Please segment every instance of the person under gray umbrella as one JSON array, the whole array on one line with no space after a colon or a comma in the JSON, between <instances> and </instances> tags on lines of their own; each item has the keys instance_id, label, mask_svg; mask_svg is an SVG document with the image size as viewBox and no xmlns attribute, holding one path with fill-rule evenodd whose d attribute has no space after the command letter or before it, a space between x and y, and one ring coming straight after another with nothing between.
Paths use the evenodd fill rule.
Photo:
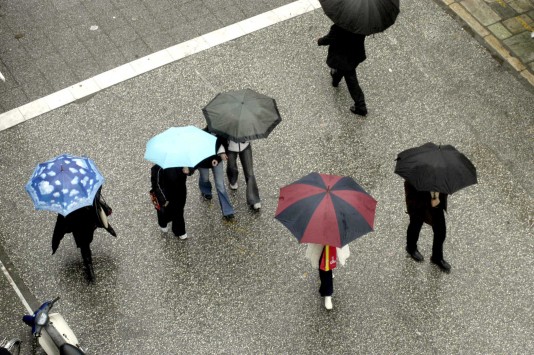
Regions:
<instances>
[{"instance_id":1,"label":"person under gray umbrella","mask_svg":"<svg viewBox=\"0 0 534 355\"><path fill-rule=\"evenodd\" d=\"M354 104L350 107L350 111L355 114L362 116L366 116L368 112L363 91L360 86L357 78L356 69L359 64L366 60L365 45L365 35L352 33L333 23L328 34L318 39L317 42L319 46L329 46L326 62L330 68L330 73L332 77L332 86L337 87L342 79L345 78L348 89Z\"/></svg>"}]
</instances>

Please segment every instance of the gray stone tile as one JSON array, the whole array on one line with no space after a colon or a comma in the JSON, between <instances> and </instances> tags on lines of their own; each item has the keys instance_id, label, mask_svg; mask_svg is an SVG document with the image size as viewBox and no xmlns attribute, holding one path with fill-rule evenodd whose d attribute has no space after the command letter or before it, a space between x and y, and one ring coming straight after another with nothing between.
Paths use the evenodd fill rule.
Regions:
<instances>
[{"instance_id":1,"label":"gray stone tile","mask_svg":"<svg viewBox=\"0 0 534 355\"><path fill-rule=\"evenodd\" d=\"M180 43L189 40L198 36L199 36L199 34L195 28L188 22L184 22L179 25L179 26L172 28L168 30L167 31L168 35L173 37L176 43Z\"/></svg>"},{"instance_id":2,"label":"gray stone tile","mask_svg":"<svg viewBox=\"0 0 534 355\"><path fill-rule=\"evenodd\" d=\"M123 44L117 47L124 56L128 62L132 61L145 56L153 52L150 49L142 39L138 38L133 41L123 43Z\"/></svg>"},{"instance_id":3,"label":"gray stone tile","mask_svg":"<svg viewBox=\"0 0 534 355\"><path fill-rule=\"evenodd\" d=\"M19 41L24 47L31 57L36 59L51 54L56 53L55 45L51 42L45 34L41 32L35 31L27 34L22 38Z\"/></svg>"},{"instance_id":4,"label":"gray stone tile","mask_svg":"<svg viewBox=\"0 0 534 355\"><path fill-rule=\"evenodd\" d=\"M72 70L77 79L76 82L82 81L99 74L102 72L96 60L91 56L89 56L83 59L75 61L68 61L69 66Z\"/></svg>"},{"instance_id":5,"label":"gray stone tile","mask_svg":"<svg viewBox=\"0 0 534 355\"><path fill-rule=\"evenodd\" d=\"M220 8L215 12L215 15L219 20L223 26L227 26L234 23L238 22L246 18L246 16L239 6L234 5L234 6Z\"/></svg>"},{"instance_id":6,"label":"gray stone tile","mask_svg":"<svg viewBox=\"0 0 534 355\"><path fill-rule=\"evenodd\" d=\"M526 30L525 25L532 27L533 25L533 20L529 17L525 14L518 16L502 21L503 24L511 33L516 34L522 32Z\"/></svg>"},{"instance_id":7,"label":"gray stone tile","mask_svg":"<svg viewBox=\"0 0 534 355\"><path fill-rule=\"evenodd\" d=\"M159 12L163 12L167 10L171 10L171 11L176 8L176 5L178 5L182 2L179 2L171 0L141 0L141 4L142 2L149 10Z\"/></svg>"},{"instance_id":8,"label":"gray stone tile","mask_svg":"<svg viewBox=\"0 0 534 355\"><path fill-rule=\"evenodd\" d=\"M481 23L485 26L487 26L501 20L500 16L494 11L486 3L481 0L464 0L460 2L480 23Z\"/></svg>"},{"instance_id":9,"label":"gray stone tile","mask_svg":"<svg viewBox=\"0 0 534 355\"><path fill-rule=\"evenodd\" d=\"M36 59L35 63L54 91L60 90L74 84L79 81L77 77L69 66L60 55L56 54L54 55L50 55Z\"/></svg>"},{"instance_id":10,"label":"gray stone tile","mask_svg":"<svg viewBox=\"0 0 534 355\"><path fill-rule=\"evenodd\" d=\"M125 43L131 42L137 40L139 37L135 30L129 25L128 25L114 29L109 32L109 36L112 41L118 46L120 46L124 44Z\"/></svg>"},{"instance_id":11,"label":"gray stone tile","mask_svg":"<svg viewBox=\"0 0 534 355\"><path fill-rule=\"evenodd\" d=\"M84 7L78 6L73 6L75 7L70 7L66 9L58 11L59 15L63 20L69 27L89 27L94 24L95 24L95 20L92 16Z\"/></svg>"},{"instance_id":12,"label":"gray stone tile","mask_svg":"<svg viewBox=\"0 0 534 355\"><path fill-rule=\"evenodd\" d=\"M144 41L153 52L161 50L172 46L176 44L181 43L176 41L173 30L166 30L151 35L143 36Z\"/></svg>"},{"instance_id":13,"label":"gray stone tile","mask_svg":"<svg viewBox=\"0 0 534 355\"><path fill-rule=\"evenodd\" d=\"M488 27L488 28L496 37L500 39L504 39L509 37L513 34L509 31L499 22L496 23L489 26Z\"/></svg>"},{"instance_id":14,"label":"gray stone tile","mask_svg":"<svg viewBox=\"0 0 534 355\"><path fill-rule=\"evenodd\" d=\"M10 48L2 52L1 58L3 62L8 68L12 69L16 69L17 67L24 66L31 64L32 60L33 60L29 54L20 43L18 45Z\"/></svg>"},{"instance_id":15,"label":"gray stone tile","mask_svg":"<svg viewBox=\"0 0 534 355\"><path fill-rule=\"evenodd\" d=\"M180 12L187 17L187 19L192 22L205 16L211 13L209 9L201 2L199 3L195 2L186 3L181 5L177 7Z\"/></svg>"},{"instance_id":16,"label":"gray stone tile","mask_svg":"<svg viewBox=\"0 0 534 355\"><path fill-rule=\"evenodd\" d=\"M247 18L250 17L255 16L262 13L270 10L273 8L271 4L260 1L256 2L239 0L235 2L236 6L240 8Z\"/></svg>"},{"instance_id":17,"label":"gray stone tile","mask_svg":"<svg viewBox=\"0 0 534 355\"><path fill-rule=\"evenodd\" d=\"M71 9L77 7L81 7L81 1L79 0L67 0L69 1L61 0L50 0L55 7L58 11L63 11Z\"/></svg>"},{"instance_id":18,"label":"gray stone tile","mask_svg":"<svg viewBox=\"0 0 534 355\"><path fill-rule=\"evenodd\" d=\"M150 35L156 33L161 30L161 29L156 19L150 14L146 14L142 17L138 17L134 18L129 21L130 25L141 37L146 35Z\"/></svg>"},{"instance_id":19,"label":"gray stone tile","mask_svg":"<svg viewBox=\"0 0 534 355\"><path fill-rule=\"evenodd\" d=\"M12 109L16 108L29 102L30 100L27 95L21 87L11 89L7 94L0 95L0 105L4 111L8 111Z\"/></svg>"},{"instance_id":20,"label":"gray stone tile","mask_svg":"<svg viewBox=\"0 0 534 355\"><path fill-rule=\"evenodd\" d=\"M203 1L204 6L211 10L212 13L217 13L220 9L225 8L229 8L235 6L236 2L236 0L207 0Z\"/></svg>"},{"instance_id":21,"label":"gray stone tile","mask_svg":"<svg viewBox=\"0 0 534 355\"><path fill-rule=\"evenodd\" d=\"M117 10L113 3L108 0L91 0L87 1L83 1L83 5L88 12L95 17L105 16L105 15Z\"/></svg>"},{"instance_id":22,"label":"gray stone tile","mask_svg":"<svg viewBox=\"0 0 534 355\"><path fill-rule=\"evenodd\" d=\"M33 17L28 13L15 12L11 12L2 18L2 22L4 22L14 33L18 33L23 32L29 28L31 28L33 23Z\"/></svg>"},{"instance_id":23,"label":"gray stone tile","mask_svg":"<svg viewBox=\"0 0 534 355\"><path fill-rule=\"evenodd\" d=\"M81 41L72 30L67 29L57 33L54 37L50 38L50 39L55 46L57 50L68 62L71 60L75 61L77 60L81 60L90 56L90 54Z\"/></svg>"},{"instance_id":24,"label":"gray stone tile","mask_svg":"<svg viewBox=\"0 0 534 355\"><path fill-rule=\"evenodd\" d=\"M115 7L120 8L122 8L135 5L138 4L142 3L141 2L137 0L111 0L111 1Z\"/></svg>"},{"instance_id":25,"label":"gray stone tile","mask_svg":"<svg viewBox=\"0 0 534 355\"><path fill-rule=\"evenodd\" d=\"M222 24L213 14L209 13L202 17L197 19L193 22L191 24L198 34L201 35L213 31L222 27Z\"/></svg>"},{"instance_id":26,"label":"gray stone tile","mask_svg":"<svg viewBox=\"0 0 534 355\"><path fill-rule=\"evenodd\" d=\"M92 53L98 64L102 72L115 68L128 62L126 58L123 54L118 48L114 47L114 48L100 52L96 52Z\"/></svg>"},{"instance_id":27,"label":"gray stone tile","mask_svg":"<svg viewBox=\"0 0 534 355\"><path fill-rule=\"evenodd\" d=\"M512 52L524 62L526 63L534 60L534 40L530 36L530 31L525 31L509 38L504 40L503 42L506 46L512 50Z\"/></svg>"},{"instance_id":28,"label":"gray stone tile","mask_svg":"<svg viewBox=\"0 0 534 355\"><path fill-rule=\"evenodd\" d=\"M107 13L103 14L97 18L96 23L103 31L110 32L115 29L123 27L129 26L129 24L122 13L118 10L114 10Z\"/></svg>"},{"instance_id":29,"label":"gray stone tile","mask_svg":"<svg viewBox=\"0 0 534 355\"><path fill-rule=\"evenodd\" d=\"M505 19L516 16L517 14L514 9L509 6L503 6L499 3L497 2L493 2L488 4L491 8L494 11L503 19Z\"/></svg>"},{"instance_id":30,"label":"gray stone tile","mask_svg":"<svg viewBox=\"0 0 534 355\"><path fill-rule=\"evenodd\" d=\"M164 10L159 8L153 9L149 9L152 15L157 21L158 27L162 30L167 30L175 27L180 26L188 21L186 17L176 8L172 6L172 8Z\"/></svg>"},{"instance_id":31,"label":"gray stone tile","mask_svg":"<svg viewBox=\"0 0 534 355\"><path fill-rule=\"evenodd\" d=\"M534 10L534 3L530 0L514 0L509 3L509 6L513 8L518 14L521 14L527 12L531 10Z\"/></svg>"}]
</instances>

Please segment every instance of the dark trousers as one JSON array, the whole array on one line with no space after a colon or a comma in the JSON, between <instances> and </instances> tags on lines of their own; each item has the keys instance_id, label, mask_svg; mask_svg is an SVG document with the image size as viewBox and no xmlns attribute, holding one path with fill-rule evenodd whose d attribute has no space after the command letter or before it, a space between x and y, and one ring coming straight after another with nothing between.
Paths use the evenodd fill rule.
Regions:
<instances>
[{"instance_id":1,"label":"dark trousers","mask_svg":"<svg viewBox=\"0 0 534 355\"><path fill-rule=\"evenodd\" d=\"M89 243L82 245L80 248L81 255L85 266L93 264L92 263L92 254Z\"/></svg>"},{"instance_id":2,"label":"dark trousers","mask_svg":"<svg viewBox=\"0 0 534 355\"><path fill-rule=\"evenodd\" d=\"M247 148L240 152L234 152L228 151L227 154L228 158L227 165L227 176L230 184L234 185L238 179L237 157L239 157L244 173L246 185L246 194L247 202L250 206L261 201L260 200L258 188L254 174L253 168L252 151L251 143Z\"/></svg>"},{"instance_id":3,"label":"dark trousers","mask_svg":"<svg viewBox=\"0 0 534 355\"><path fill-rule=\"evenodd\" d=\"M181 236L186 234L185 225L184 214L184 210L186 199L186 194L182 195L176 200L170 201L168 206L164 208L163 213L160 209L157 212L158 223L160 227L165 228L169 222L172 222L172 230L175 236Z\"/></svg>"},{"instance_id":4,"label":"dark trousers","mask_svg":"<svg viewBox=\"0 0 534 355\"><path fill-rule=\"evenodd\" d=\"M431 208L432 218L432 227L434 236L433 240L432 257L437 260L443 259L443 246L446 236L446 226L443 208ZM410 222L407 231L407 247L409 251L417 250L417 244L422 226L424 222L423 217L416 215L410 215Z\"/></svg>"},{"instance_id":5,"label":"dark trousers","mask_svg":"<svg viewBox=\"0 0 534 355\"><path fill-rule=\"evenodd\" d=\"M320 295L323 297L327 296L331 296L333 293L333 285L332 270L326 271L319 269L319 275L321 283L319 290Z\"/></svg>"},{"instance_id":6,"label":"dark trousers","mask_svg":"<svg viewBox=\"0 0 534 355\"><path fill-rule=\"evenodd\" d=\"M345 71L334 69L331 70L331 74L333 79L333 84L337 85L342 79L344 77L350 94L355 104L355 108L366 109L366 106L364 94L358 82L356 71L356 67L355 69Z\"/></svg>"}]
</instances>

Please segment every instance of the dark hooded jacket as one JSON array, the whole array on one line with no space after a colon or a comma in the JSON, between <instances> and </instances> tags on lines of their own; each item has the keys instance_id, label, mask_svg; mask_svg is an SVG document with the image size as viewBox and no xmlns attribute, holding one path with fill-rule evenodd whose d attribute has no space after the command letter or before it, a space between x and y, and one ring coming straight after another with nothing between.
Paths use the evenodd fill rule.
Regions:
<instances>
[{"instance_id":1,"label":"dark hooded jacket","mask_svg":"<svg viewBox=\"0 0 534 355\"><path fill-rule=\"evenodd\" d=\"M363 62L366 58L365 47L364 41L366 36L361 34L356 34L348 31L334 24L327 35L319 39L318 40L318 45L323 46L328 45L329 47L326 62L329 67L342 71L350 71L355 69L359 63Z\"/></svg>"},{"instance_id":2,"label":"dark hooded jacket","mask_svg":"<svg viewBox=\"0 0 534 355\"><path fill-rule=\"evenodd\" d=\"M405 189L405 196L406 200L407 212L409 215L419 217L423 219L426 224L433 225L431 210L432 212L431 197L431 193L428 191L419 191L415 189L415 187L406 181L405 181L404 185ZM434 208L446 210L447 208L447 194L439 193L439 197L440 203Z\"/></svg>"}]
</instances>

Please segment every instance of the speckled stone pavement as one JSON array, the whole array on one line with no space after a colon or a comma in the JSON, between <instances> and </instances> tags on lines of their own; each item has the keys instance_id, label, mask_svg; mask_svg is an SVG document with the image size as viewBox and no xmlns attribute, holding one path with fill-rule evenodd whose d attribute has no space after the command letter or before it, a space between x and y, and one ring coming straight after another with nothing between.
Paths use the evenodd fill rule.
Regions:
<instances>
[{"instance_id":1,"label":"speckled stone pavement","mask_svg":"<svg viewBox=\"0 0 534 355\"><path fill-rule=\"evenodd\" d=\"M434 2L423 8L416 1L406 0L396 26L367 40L368 60L357 69L370 111L365 120L349 113L351 103L345 84L332 89L325 61L326 50L314 42L331 25L320 9L191 56L0 132L0 241L21 278L39 301L61 295L58 307L90 354L391 354L526 354L534 352L532 309L534 272L533 205L533 131L534 93L494 60L489 53ZM146 140L171 125L204 125L201 109L218 91L248 87L276 98L283 120L268 139L254 142L254 163L263 205L261 213L252 213L246 205L242 175L238 192L230 194L238 217L235 224L224 223L216 200L208 204L200 199L196 175L189 180L186 222L190 239L184 242L160 232L148 197L150 164L142 159ZM336 271L333 311L326 311L318 294L318 276L304 258L304 249L274 217L279 188L312 171L351 176L378 200L375 231L352 243L347 266ZM445 254L453 269L448 275L426 261L417 265L404 251L406 223L402 180L392 172L397 152L429 141L454 145L476 164L480 183L450 197ZM50 256L50 242L55 215L34 210L23 187L37 162L64 152L91 156L107 179L103 192L115 211L111 221L119 234L117 240L98 230L93 246L97 282L90 286L84 282L81 260L71 237L66 237L56 255ZM33 353L27 327L18 320L24 310L4 279L0 281L0 335L23 337L28 355ZM428 261L431 248L431 229L423 228L419 248Z\"/></svg>"}]
</instances>

